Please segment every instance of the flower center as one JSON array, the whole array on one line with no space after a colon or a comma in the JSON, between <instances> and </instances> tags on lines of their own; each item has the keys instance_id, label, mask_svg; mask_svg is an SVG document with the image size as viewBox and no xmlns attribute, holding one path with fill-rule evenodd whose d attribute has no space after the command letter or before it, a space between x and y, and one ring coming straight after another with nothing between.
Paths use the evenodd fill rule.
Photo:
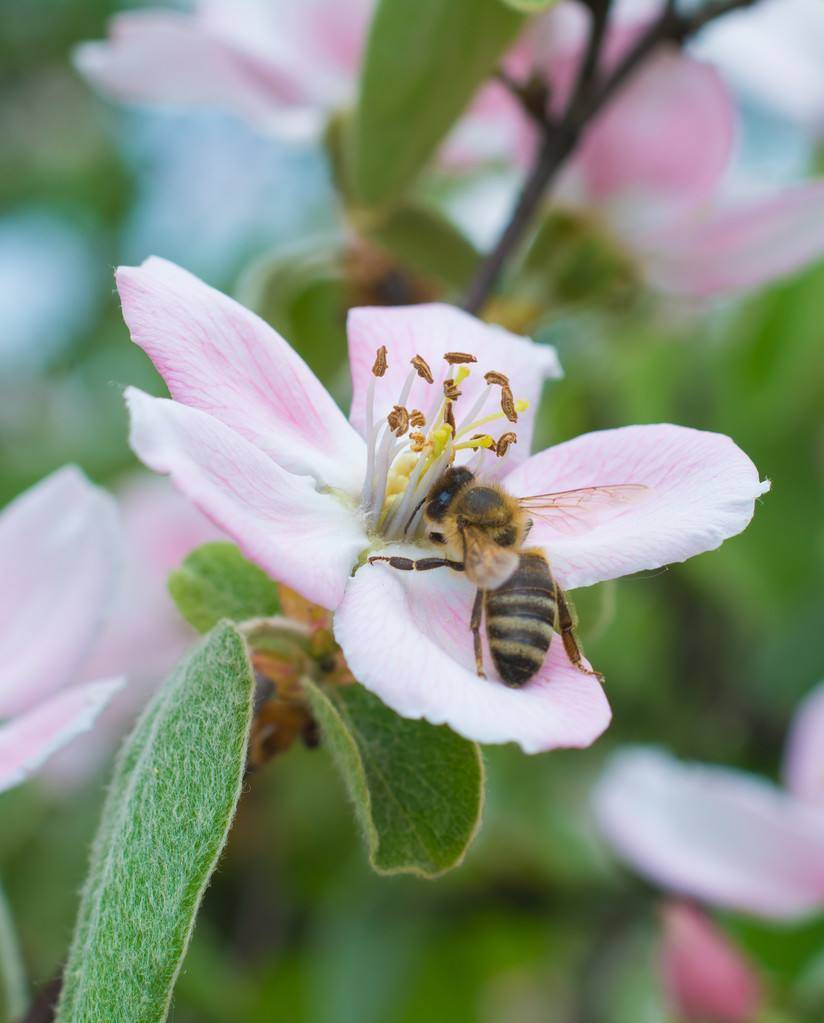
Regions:
<instances>
[{"instance_id":1,"label":"flower center","mask_svg":"<svg viewBox=\"0 0 824 1023\"><path fill-rule=\"evenodd\" d=\"M433 484L462 451L474 452L466 466L474 473L478 472L486 452L502 458L518 438L515 432L508 430L496 438L486 429L493 423L505 421L514 425L529 403L514 398L508 378L500 372L490 371L484 374L485 386L474 402L465 409L461 388L473 371L471 365L477 362L475 355L447 351L438 383L427 361L417 354L411 361L411 369L390 409L378 417L376 407L376 381L386 373L388 366L386 346L376 352L366 403L367 468L362 495L362 506L369 530L385 539L412 539L423 535L422 508L427 493ZM431 395L426 411L407 407L416 376L424 380ZM493 412L486 411L492 395L497 392L499 408Z\"/></svg>"}]
</instances>

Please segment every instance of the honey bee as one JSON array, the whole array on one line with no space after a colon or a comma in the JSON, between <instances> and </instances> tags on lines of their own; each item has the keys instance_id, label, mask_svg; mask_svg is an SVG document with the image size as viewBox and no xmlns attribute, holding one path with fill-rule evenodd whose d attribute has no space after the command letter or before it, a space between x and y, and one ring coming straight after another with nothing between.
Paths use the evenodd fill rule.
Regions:
<instances>
[{"instance_id":1,"label":"honey bee","mask_svg":"<svg viewBox=\"0 0 824 1023\"><path fill-rule=\"evenodd\" d=\"M638 483L587 487L517 499L498 484L479 482L469 468L453 466L446 470L432 486L422 504L426 533L430 542L444 547L448 558L369 557L369 563L385 561L394 569L424 571L445 567L464 572L477 589L470 620L477 675L485 677L480 629L484 620L490 655L502 683L512 687L522 687L541 669L549 650L553 634L558 632L571 663L585 673L599 675L585 666L570 604L553 577L547 557L542 549L525 547L534 516L551 519L560 531L574 532L586 527L590 511L635 500L648 488Z\"/></svg>"}]
</instances>

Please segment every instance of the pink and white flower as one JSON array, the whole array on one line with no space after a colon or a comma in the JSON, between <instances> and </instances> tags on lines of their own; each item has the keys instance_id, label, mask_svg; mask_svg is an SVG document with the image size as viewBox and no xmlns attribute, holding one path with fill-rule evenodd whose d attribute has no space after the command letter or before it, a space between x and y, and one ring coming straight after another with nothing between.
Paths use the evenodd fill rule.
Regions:
<instances>
[{"instance_id":1,"label":"pink and white flower","mask_svg":"<svg viewBox=\"0 0 824 1023\"><path fill-rule=\"evenodd\" d=\"M122 100L163 105L176 104L214 107L235 113L263 130L286 136L310 136L319 132L329 112L347 104L353 98L354 82L374 0L348 0L330 5L326 0L302 0L298 3L260 0L197 0L190 12L149 9L121 13L112 19L108 41L84 43L74 53L75 64L85 77L104 92Z\"/></svg>"},{"instance_id":2,"label":"pink and white flower","mask_svg":"<svg viewBox=\"0 0 824 1023\"><path fill-rule=\"evenodd\" d=\"M684 1023L753 1023L760 1009L762 998L758 976L753 967L742 954L705 914L693 906L683 903L674 902L665 906L662 912L663 934L660 963L665 992L670 1008L676 1017Z\"/></svg>"},{"instance_id":3,"label":"pink and white flower","mask_svg":"<svg viewBox=\"0 0 824 1023\"><path fill-rule=\"evenodd\" d=\"M99 633L115 586L122 547L114 502L73 467L64 468L51 475L14 500L0 515L0 563L3 572L0 587L0 774L0 792L23 782L59 749L90 728L99 713L124 682L120 677L78 682L80 670Z\"/></svg>"},{"instance_id":4,"label":"pink and white flower","mask_svg":"<svg viewBox=\"0 0 824 1023\"><path fill-rule=\"evenodd\" d=\"M824 910L824 686L819 686L800 707L788 739L785 763L785 789L759 777L724 767L682 763L662 752L650 749L628 749L615 755L595 790L595 808L601 831L620 856L640 872L668 890L698 898L707 903L775 919L795 918Z\"/></svg>"},{"instance_id":5,"label":"pink and white flower","mask_svg":"<svg viewBox=\"0 0 824 1023\"><path fill-rule=\"evenodd\" d=\"M60 753L47 767L45 781L59 789L85 781L112 751L158 686L198 637L194 630L182 619L167 589L167 577L197 545L226 538L166 480L143 472L129 477L117 490L116 499L124 542L122 565L107 618L81 670L86 677L128 676L128 683L105 708L92 735L83 744L75 744Z\"/></svg>"},{"instance_id":6,"label":"pink and white flower","mask_svg":"<svg viewBox=\"0 0 824 1023\"><path fill-rule=\"evenodd\" d=\"M804 181L777 191L742 198L727 186L737 126L737 111L718 70L673 49L663 49L638 71L592 123L558 181L551 200L561 208L575 212L629 255L648 284L660 291L688 299L739 294L793 272L824 255L824 180ZM564 33L554 32L539 58L549 70L556 98L565 94L580 57L584 34L573 20ZM605 67L617 62L637 34L638 21L617 22L607 45ZM528 162L537 143L534 127L526 126L520 153L521 163ZM568 4L553 12L563 25L570 21Z\"/></svg>"},{"instance_id":7,"label":"pink and white flower","mask_svg":"<svg viewBox=\"0 0 824 1023\"><path fill-rule=\"evenodd\" d=\"M462 575L445 570L406 573L365 562L370 555L444 553L424 536L419 505L435 477L453 461L467 461L483 477L497 478L515 496L607 484L643 484L643 498L627 506L597 508L580 523L535 521L529 544L547 549L558 582L568 589L681 560L715 547L748 525L756 498L766 490L750 460L726 437L670 425L638 426L589 434L529 457L534 412L544 379L560 375L555 352L443 305L352 309L348 328L353 397L349 422L294 349L257 316L171 263L152 258L138 268L119 268L116 280L132 338L149 355L169 386L171 401L128 389L132 447L149 467L166 475L261 567L317 604L333 610L335 634L354 676L403 716L448 724L461 734L490 744L516 740L527 752L590 744L606 728L611 713L598 680L574 668L556 641L541 671L519 691L476 677L468 625L474 589ZM487 372L506 373L520 413L515 425L499 409L499 385L485 382ZM490 430L517 431L518 440L500 460L475 437ZM388 420L395 406L419 413L413 433L397 436ZM461 395L454 404L455 433L449 426L443 384L454 377ZM450 366L443 356L456 351L474 356L478 366ZM431 368L431 384L409 363L418 355ZM388 365L382 376L376 353L384 346Z\"/></svg>"}]
</instances>

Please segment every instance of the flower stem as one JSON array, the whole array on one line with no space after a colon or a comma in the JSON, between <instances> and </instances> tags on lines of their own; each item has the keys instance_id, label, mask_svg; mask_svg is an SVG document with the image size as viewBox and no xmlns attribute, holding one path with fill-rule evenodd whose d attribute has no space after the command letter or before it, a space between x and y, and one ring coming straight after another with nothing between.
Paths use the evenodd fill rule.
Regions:
<instances>
[{"instance_id":1,"label":"flower stem","mask_svg":"<svg viewBox=\"0 0 824 1023\"><path fill-rule=\"evenodd\" d=\"M9 1021L17 1020L25 1013L29 1000L27 980L20 947L11 912L4 890L0 885L0 984L2 984L6 1015Z\"/></svg>"},{"instance_id":2,"label":"flower stem","mask_svg":"<svg viewBox=\"0 0 824 1023\"><path fill-rule=\"evenodd\" d=\"M464 307L468 312L478 313L490 297L508 261L521 245L548 188L567 159L575 149L584 130L627 80L661 44L667 42L681 44L710 22L732 11L754 5L758 0L711 0L690 16L678 14L673 2L668 2L660 15L641 36L616 67L603 81L599 80L599 59L607 32L610 0L588 0L591 16L589 40L571 97L563 116L556 120L548 114L543 125L543 138L534 164L526 180L507 224L494 247L479 267L466 295Z\"/></svg>"}]
</instances>

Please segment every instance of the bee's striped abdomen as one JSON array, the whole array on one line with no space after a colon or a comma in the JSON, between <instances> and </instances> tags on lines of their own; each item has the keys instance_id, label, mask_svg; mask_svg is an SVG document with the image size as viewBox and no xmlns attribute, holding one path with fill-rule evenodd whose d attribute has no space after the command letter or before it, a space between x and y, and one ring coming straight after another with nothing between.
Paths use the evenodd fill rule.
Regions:
<instances>
[{"instance_id":1,"label":"bee's striped abdomen","mask_svg":"<svg viewBox=\"0 0 824 1023\"><path fill-rule=\"evenodd\" d=\"M530 680L542 666L549 648L557 612L554 583L547 560L539 550L520 553L518 567L508 581L501 586L485 593L486 630L492 659L503 682L511 686L521 686Z\"/></svg>"}]
</instances>

